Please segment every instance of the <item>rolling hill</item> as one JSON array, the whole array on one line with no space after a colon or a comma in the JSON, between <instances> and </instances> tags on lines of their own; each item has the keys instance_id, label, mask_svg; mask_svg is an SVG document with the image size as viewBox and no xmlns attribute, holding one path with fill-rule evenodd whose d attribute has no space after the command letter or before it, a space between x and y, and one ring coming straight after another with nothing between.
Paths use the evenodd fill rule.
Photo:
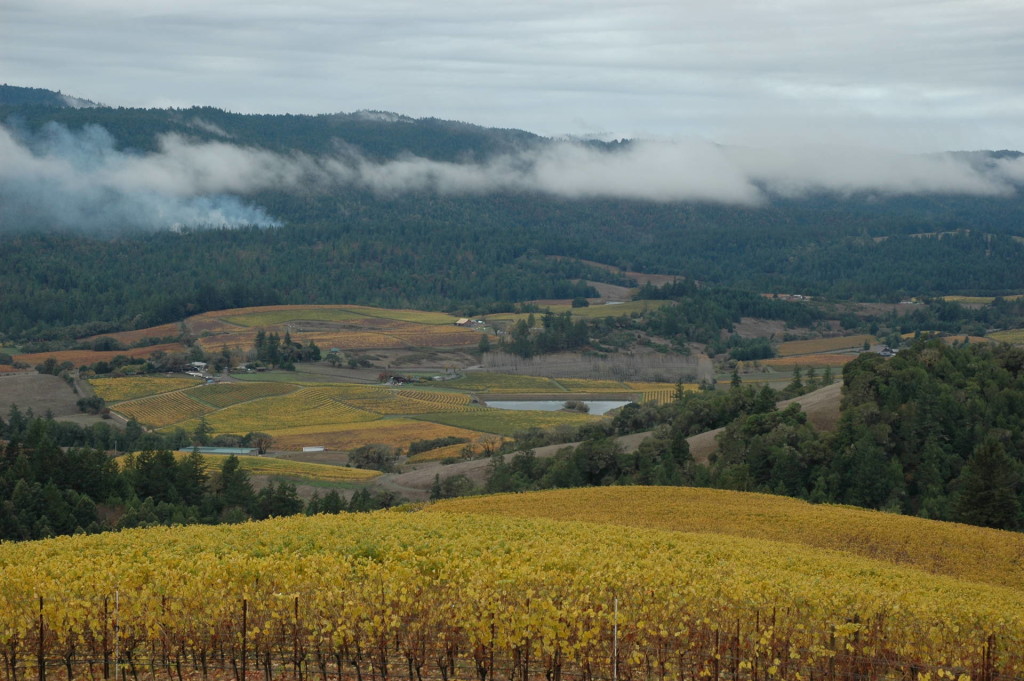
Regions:
<instances>
[{"instance_id":1,"label":"rolling hill","mask_svg":"<svg viewBox=\"0 0 1024 681\"><path fill-rule=\"evenodd\" d=\"M881 522L862 522L862 512L839 508L794 510L791 501L740 494L710 498L703 491L643 489L556 492L477 499L479 513L453 502L421 511L285 518L232 526L163 528L0 545L3 641L24 673L34 673L39 658L75 672L102 658L135 671L147 667L174 675L176 668L217 678L255 668L267 673L333 673L350 666L356 674L507 677L523 679L577 675L638 677L819 678L859 675L879 679L928 674L933 678L1011 678L1024 672L1024 604L1019 587L1018 569L998 556L982 576L935 574L914 564L923 545L961 555L987 549L1012 535L919 521L893 530ZM874 558L811 545L806 537L831 531L885 548ZM776 533L773 522L800 519L821 521L783 542L762 535ZM687 517L712 521L700 532L687 531ZM636 518L662 518L661 527L637 527ZM564 515L565 521L516 515Z\"/></svg>"}]
</instances>

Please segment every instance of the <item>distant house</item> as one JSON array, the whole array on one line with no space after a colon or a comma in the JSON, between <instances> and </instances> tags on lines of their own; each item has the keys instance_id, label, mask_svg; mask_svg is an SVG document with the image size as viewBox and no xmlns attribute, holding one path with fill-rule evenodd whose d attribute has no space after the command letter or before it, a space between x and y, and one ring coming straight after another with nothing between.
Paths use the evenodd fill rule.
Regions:
<instances>
[{"instance_id":1,"label":"distant house","mask_svg":"<svg viewBox=\"0 0 1024 681\"><path fill-rule=\"evenodd\" d=\"M460 326L467 326L471 324L471 320L468 318L459 318L455 323L455 325Z\"/></svg>"}]
</instances>

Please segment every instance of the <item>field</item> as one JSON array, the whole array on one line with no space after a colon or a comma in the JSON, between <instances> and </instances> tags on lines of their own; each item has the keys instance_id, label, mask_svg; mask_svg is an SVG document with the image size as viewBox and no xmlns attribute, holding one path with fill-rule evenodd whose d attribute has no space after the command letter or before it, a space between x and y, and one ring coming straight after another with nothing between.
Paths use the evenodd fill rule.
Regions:
<instances>
[{"instance_id":1,"label":"field","mask_svg":"<svg viewBox=\"0 0 1024 681\"><path fill-rule=\"evenodd\" d=\"M242 434L254 431L269 431L304 426L324 426L373 420L379 416L338 401L343 392L333 387L308 387L285 395L273 396L232 405L208 415L207 420L215 433L225 433ZM181 425L187 429L195 428L196 422L186 422Z\"/></svg>"},{"instance_id":2,"label":"field","mask_svg":"<svg viewBox=\"0 0 1024 681\"><path fill-rule=\"evenodd\" d=\"M8 419L8 411L11 405L17 405L23 414L30 409L37 415L42 415L48 412L62 419L73 419L81 423L98 421L100 417L87 417L81 413L77 406L79 397L64 380L56 376L37 373L33 370L8 374L4 373L4 367L0 367L0 418Z\"/></svg>"},{"instance_id":3,"label":"field","mask_svg":"<svg viewBox=\"0 0 1024 681\"><path fill-rule=\"evenodd\" d=\"M39 677L39 659L84 678L97 660L110 659L131 675L176 678L176 668L220 681L246 672L290 679L297 665L305 678L382 678L591 679L809 680L818 679L995 681L1024 675L1024 591L837 551L758 537L637 527L631 516L668 518L659 489L604 489L476 499L481 511L493 500L506 514L462 513L457 503L439 504L426 513L397 512L285 518L231 526L160 528L0 545L0 630L8 663L25 679ZM983 529L980 545L969 532L944 534L939 524L921 520L903 540L909 547L955 539L946 549L957 555L992 545ZM605 515L605 523L516 517L516 499L531 507L535 497L545 498L549 513L563 508L568 516ZM826 515L803 514L819 533L848 534L842 510L825 509ZM746 523L767 528L778 514L769 502L754 498ZM879 523L881 544L897 549L899 538ZM719 517L743 503L698 508ZM583 492L629 492L626 497L574 497Z\"/></svg>"},{"instance_id":4,"label":"field","mask_svg":"<svg viewBox=\"0 0 1024 681\"><path fill-rule=\"evenodd\" d=\"M674 401L677 387L676 384L648 382L630 382L626 384L630 389L642 391L643 395L642 402L654 402L663 404ZM699 385L691 383L681 384L683 391L692 392L699 390Z\"/></svg>"},{"instance_id":5,"label":"field","mask_svg":"<svg viewBox=\"0 0 1024 681\"><path fill-rule=\"evenodd\" d=\"M483 513L539 518L553 518L683 532L711 533L806 545L813 548L842 551L961 579L1017 589L1024 593L1024 573L1019 566L1024 554L1024 534L935 521L844 506L813 505L795 498L709 489L670 487L602 487L459 499L437 503L426 509L435 512Z\"/></svg>"},{"instance_id":6,"label":"field","mask_svg":"<svg viewBox=\"0 0 1024 681\"><path fill-rule=\"evenodd\" d=\"M989 296L943 296L942 299L949 302L954 302L963 304L986 305L994 302L995 297ZM1018 294L1014 295L1003 296L1004 300L1018 300L1024 296Z\"/></svg>"},{"instance_id":7,"label":"field","mask_svg":"<svg viewBox=\"0 0 1024 681\"><path fill-rule=\"evenodd\" d=\"M139 423L155 427L162 427L180 423L189 419L198 418L213 411L213 408L196 401L183 392L178 391L149 396L116 404L116 410L128 417L136 419Z\"/></svg>"},{"instance_id":8,"label":"field","mask_svg":"<svg viewBox=\"0 0 1024 681\"><path fill-rule=\"evenodd\" d=\"M378 471L347 467L292 461L283 458L250 456L238 456L240 467L254 475L282 477L298 480L307 480L323 482L354 482L365 481L380 475ZM206 454L202 456L211 468L219 470L227 456L223 455Z\"/></svg>"},{"instance_id":9,"label":"field","mask_svg":"<svg viewBox=\"0 0 1024 681\"><path fill-rule=\"evenodd\" d=\"M305 446L322 446L331 450L350 450L366 444L383 444L403 449L416 440L433 439L452 436L474 440L480 437L481 433L469 429L412 419L390 418L366 422L336 425L329 427L304 427L284 429L273 429L268 431L274 438L274 449L298 450Z\"/></svg>"},{"instance_id":10,"label":"field","mask_svg":"<svg viewBox=\"0 0 1024 681\"><path fill-rule=\"evenodd\" d=\"M162 351L168 353L183 352L187 349L181 343L169 343L154 346L117 351L68 350L28 354L21 354L14 356L14 360L23 362L32 366L36 366L51 357L58 362L70 362L76 367L93 364L100 361L109 361L119 355L133 358L144 359L149 357L153 352Z\"/></svg>"},{"instance_id":11,"label":"field","mask_svg":"<svg viewBox=\"0 0 1024 681\"><path fill-rule=\"evenodd\" d=\"M254 475L288 479L296 481L308 481L338 483L364 482L380 475L378 471L350 467L293 461L285 458L242 455L236 455L240 468ZM208 473L220 470L228 456L220 454L200 454L206 465ZM175 457L180 458L188 455L184 452L177 452ZM120 456L117 460L120 464L126 456Z\"/></svg>"},{"instance_id":12,"label":"field","mask_svg":"<svg viewBox=\"0 0 1024 681\"><path fill-rule=\"evenodd\" d=\"M569 304L549 304L542 306L555 314L561 314L568 311L576 319L598 319L608 317L619 317L658 308L676 303L669 301L642 300L574 308ZM495 313L483 317L484 321L510 323L528 319L530 313ZM534 317L539 325L544 312L534 313Z\"/></svg>"},{"instance_id":13,"label":"field","mask_svg":"<svg viewBox=\"0 0 1024 681\"><path fill-rule=\"evenodd\" d=\"M558 381L544 378L488 374L470 374L467 378L444 382L442 389L342 383L300 384L277 381L254 381L201 385L179 379L129 378L96 380L99 390L112 397L119 396L124 400L115 402L115 410L150 427L194 430L203 416L215 435L266 432L275 437L274 449L291 450L307 446L322 446L332 449L349 449L373 442L403 447L416 440L454 435L475 440L483 433L509 435L524 429L586 424L600 417L568 412L523 412L493 409L474 404L471 393L453 389L484 389L496 395L543 394L570 395ZM664 384L638 384L630 393L670 399L675 387ZM623 391L624 385L616 382L568 381L574 388L588 388L596 397L613 388ZM131 400L133 393L146 395Z\"/></svg>"},{"instance_id":14,"label":"field","mask_svg":"<svg viewBox=\"0 0 1024 681\"><path fill-rule=\"evenodd\" d=\"M994 332L989 334L989 338L1001 342L1018 344L1020 343L1024 343L1024 329L1015 329L1011 330L1007 330Z\"/></svg>"},{"instance_id":15,"label":"field","mask_svg":"<svg viewBox=\"0 0 1024 681\"><path fill-rule=\"evenodd\" d=\"M173 377L138 376L118 378L91 378L89 382L96 394L108 403L120 402L187 388L199 385L203 382L197 378L177 376Z\"/></svg>"},{"instance_id":16,"label":"field","mask_svg":"<svg viewBox=\"0 0 1024 681\"><path fill-rule=\"evenodd\" d=\"M860 350L865 342L873 345L879 341L873 336L866 334L852 336L783 342L778 348L778 355L783 357L799 355L825 353L851 349Z\"/></svg>"},{"instance_id":17,"label":"field","mask_svg":"<svg viewBox=\"0 0 1024 681\"><path fill-rule=\"evenodd\" d=\"M138 330L118 332L105 334L100 334L83 339L85 341L92 341L101 338L112 338L128 346L145 338L163 338L180 336L182 329L180 323L170 323Z\"/></svg>"},{"instance_id":18,"label":"field","mask_svg":"<svg viewBox=\"0 0 1024 681\"><path fill-rule=\"evenodd\" d=\"M480 334L470 329L454 326L456 318L445 313L413 310L395 310L355 306L323 306L295 305L237 309L206 313L189 318L185 324L206 352L216 352L223 347L244 351L252 348L258 331L277 334L281 338L288 332L297 343L317 343L324 353L333 348L343 351L362 350L381 350L426 347L472 347L478 343Z\"/></svg>"},{"instance_id":19,"label":"field","mask_svg":"<svg viewBox=\"0 0 1024 681\"><path fill-rule=\"evenodd\" d=\"M601 418L574 412L517 411L490 409L481 409L473 412L444 412L425 414L418 417L425 420L466 429L507 436L511 436L518 432L534 428L546 429L561 426L579 426Z\"/></svg>"},{"instance_id":20,"label":"field","mask_svg":"<svg viewBox=\"0 0 1024 681\"><path fill-rule=\"evenodd\" d=\"M298 386L285 383L264 382L266 383L231 383L204 385L188 391L189 396L217 408L225 408L232 405L265 397L287 394L298 389Z\"/></svg>"},{"instance_id":21,"label":"field","mask_svg":"<svg viewBox=\"0 0 1024 681\"><path fill-rule=\"evenodd\" d=\"M529 392L544 393L557 393L566 391L559 383L552 379L532 376L481 372L471 372L466 374L461 378L445 382L446 387L459 390L482 393L525 393Z\"/></svg>"},{"instance_id":22,"label":"field","mask_svg":"<svg viewBox=\"0 0 1024 681\"><path fill-rule=\"evenodd\" d=\"M758 360L760 365L769 367L790 369L798 366L805 369L807 368L842 367L851 361L856 359L858 355L854 354L821 353L815 354L799 355Z\"/></svg>"},{"instance_id":23,"label":"field","mask_svg":"<svg viewBox=\"0 0 1024 681\"><path fill-rule=\"evenodd\" d=\"M422 452L412 456L407 459L407 463L420 463L430 461L438 461L448 459L457 459L462 457L465 449L468 448L475 454L479 454L483 452L485 445L498 445L506 438L496 438L490 437L482 439L487 440L460 444L450 445Z\"/></svg>"}]
</instances>

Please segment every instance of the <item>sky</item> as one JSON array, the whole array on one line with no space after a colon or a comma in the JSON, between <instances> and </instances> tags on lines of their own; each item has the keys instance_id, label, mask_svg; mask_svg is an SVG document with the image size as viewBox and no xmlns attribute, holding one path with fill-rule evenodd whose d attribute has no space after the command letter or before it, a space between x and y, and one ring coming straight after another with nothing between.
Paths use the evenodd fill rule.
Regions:
<instances>
[{"instance_id":1,"label":"sky","mask_svg":"<svg viewBox=\"0 0 1024 681\"><path fill-rule=\"evenodd\" d=\"M711 142L752 147L832 144L906 152L975 149L1024 149L1024 2L1017 0L520 0L510 3L479 0L290 0L4 0L0 5L0 83L51 89L114 106L153 107L208 105L243 113L324 113L380 110L533 131L542 135Z\"/></svg>"}]
</instances>

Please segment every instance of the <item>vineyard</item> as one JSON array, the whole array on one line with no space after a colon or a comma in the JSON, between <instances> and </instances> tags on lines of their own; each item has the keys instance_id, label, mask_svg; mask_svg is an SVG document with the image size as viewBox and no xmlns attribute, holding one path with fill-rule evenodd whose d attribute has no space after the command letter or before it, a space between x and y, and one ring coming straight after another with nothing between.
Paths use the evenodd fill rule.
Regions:
<instances>
[{"instance_id":1,"label":"vineyard","mask_svg":"<svg viewBox=\"0 0 1024 681\"><path fill-rule=\"evenodd\" d=\"M442 502L429 508L433 511L481 513L605 523L663 530L713 533L801 544L820 549L839 550L961 579L1014 588L1024 592L1024 574L1019 565L1024 553L1024 534L935 521L851 507L816 505L788 497L721 490L673 487L604 487L467 498Z\"/></svg>"},{"instance_id":2,"label":"vineyard","mask_svg":"<svg viewBox=\"0 0 1024 681\"><path fill-rule=\"evenodd\" d=\"M1007 330L990 333L989 338L1000 342L1013 343L1015 344L1024 343L1024 329L1014 329L1010 330Z\"/></svg>"},{"instance_id":3,"label":"vineyard","mask_svg":"<svg viewBox=\"0 0 1024 681\"><path fill-rule=\"evenodd\" d=\"M131 400L199 385L201 380L189 377L166 377L138 376L136 377L110 378L90 378L89 382L97 395L109 403Z\"/></svg>"},{"instance_id":4,"label":"vineyard","mask_svg":"<svg viewBox=\"0 0 1024 681\"><path fill-rule=\"evenodd\" d=\"M460 378L446 382L446 386L460 390L488 393L512 392L517 393L535 392L540 393L550 393L567 392L557 382L548 378L523 375L482 372L475 372L466 374Z\"/></svg>"},{"instance_id":5,"label":"vineyard","mask_svg":"<svg viewBox=\"0 0 1024 681\"><path fill-rule=\"evenodd\" d=\"M673 401L676 395L678 386L684 391L693 392L699 389L699 384L688 383L676 385L663 383L641 382L628 382L628 387L632 389L642 391L642 402L655 402L660 404L664 404Z\"/></svg>"},{"instance_id":6,"label":"vineyard","mask_svg":"<svg viewBox=\"0 0 1024 681\"><path fill-rule=\"evenodd\" d=\"M482 407L471 405L469 396L461 393L449 393L408 390L397 391L380 389L365 397L346 397L345 402L355 407L383 415L416 415L444 411L459 412L484 409Z\"/></svg>"},{"instance_id":7,"label":"vineyard","mask_svg":"<svg viewBox=\"0 0 1024 681\"><path fill-rule=\"evenodd\" d=\"M258 330L283 336L288 331L296 341L303 343L313 342L322 348L337 348L341 350L373 350L426 347L474 346L479 340L479 333L453 325L457 318L444 313L410 310L394 310L355 306L308 306L299 305L244 308L206 313L189 318L185 324L207 352L215 352L223 347L246 350L252 347Z\"/></svg>"},{"instance_id":8,"label":"vineyard","mask_svg":"<svg viewBox=\"0 0 1024 681\"><path fill-rule=\"evenodd\" d=\"M821 353L786 357L780 357L758 360L759 365L771 367L792 369L798 366L802 368L819 368L830 367L834 368L843 366L856 358L856 354Z\"/></svg>"},{"instance_id":9,"label":"vineyard","mask_svg":"<svg viewBox=\"0 0 1024 681\"><path fill-rule=\"evenodd\" d=\"M600 417L566 411L520 411L489 409L480 409L466 412L439 412L422 414L418 417L424 420L471 430L508 436L513 436L518 432L536 428L546 429L561 426L579 426L598 420Z\"/></svg>"},{"instance_id":10,"label":"vineyard","mask_svg":"<svg viewBox=\"0 0 1024 681\"><path fill-rule=\"evenodd\" d=\"M117 405L117 411L142 423L157 427L167 426L191 419L200 417L213 411L213 408L196 401L183 392L175 391L124 402Z\"/></svg>"},{"instance_id":11,"label":"vineyard","mask_svg":"<svg viewBox=\"0 0 1024 681\"><path fill-rule=\"evenodd\" d=\"M337 400L338 390L328 387L308 387L285 395L273 396L232 405L209 415L207 420L216 433L244 433L253 431L315 425L329 425L373 420L380 417ZM187 429L195 427L196 423L186 423L182 425ZM278 383L267 385L288 385Z\"/></svg>"},{"instance_id":12,"label":"vineyard","mask_svg":"<svg viewBox=\"0 0 1024 681\"><path fill-rule=\"evenodd\" d=\"M856 556L762 539L472 514L379 512L336 516L294 517L232 526L163 528L0 545L0 640L4 679L169 679L350 679L354 681L487 679L562 681L705 679L712 681L795 680L1010 680L1024 674L1024 596L1021 591L963 581Z\"/></svg>"},{"instance_id":13,"label":"vineyard","mask_svg":"<svg viewBox=\"0 0 1024 681\"><path fill-rule=\"evenodd\" d=\"M860 335L785 342L778 347L778 356L783 357L798 355L823 353L854 349L859 351L865 342L872 344L879 342L875 337L867 334Z\"/></svg>"},{"instance_id":14,"label":"vineyard","mask_svg":"<svg viewBox=\"0 0 1024 681\"><path fill-rule=\"evenodd\" d=\"M237 456L240 468L254 475L275 476L303 480L334 482L347 482L364 481L380 475L378 471L340 466L301 462L274 457L254 456ZM220 469L223 465L226 455L206 454L202 456L211 468Z\"/></svg>"},{"instance_id":15,"label":"vineyard","mask_svg":"<svg viewBox=\"0 0 1024 681\"><path fill-rule=\"evenodd\" d=\"M417 440L442 438L450 436L471 439L479 437L480 433L473 430L418 420L399 418L388 418L371 421L329 426L311 426L281 429L272 429L268 431L274 438L275 448L287 450L297 450L304 446L321 446L333 450L349 450L370 443L404 447Z\"/></svg>"},{"instance_id":16,"label":"vineyard","mask_svg":"<svg viewBox=\"0 0 1024 681\"><path fill-rule=\"evenodd\" d=\"M261 398L286 394L295 391L298 386L282 383L261 382L263 383L230 383L203 385L187 392L190 396L216 408L224 408L236 404Z\"/></svg>"}]
</instances>

